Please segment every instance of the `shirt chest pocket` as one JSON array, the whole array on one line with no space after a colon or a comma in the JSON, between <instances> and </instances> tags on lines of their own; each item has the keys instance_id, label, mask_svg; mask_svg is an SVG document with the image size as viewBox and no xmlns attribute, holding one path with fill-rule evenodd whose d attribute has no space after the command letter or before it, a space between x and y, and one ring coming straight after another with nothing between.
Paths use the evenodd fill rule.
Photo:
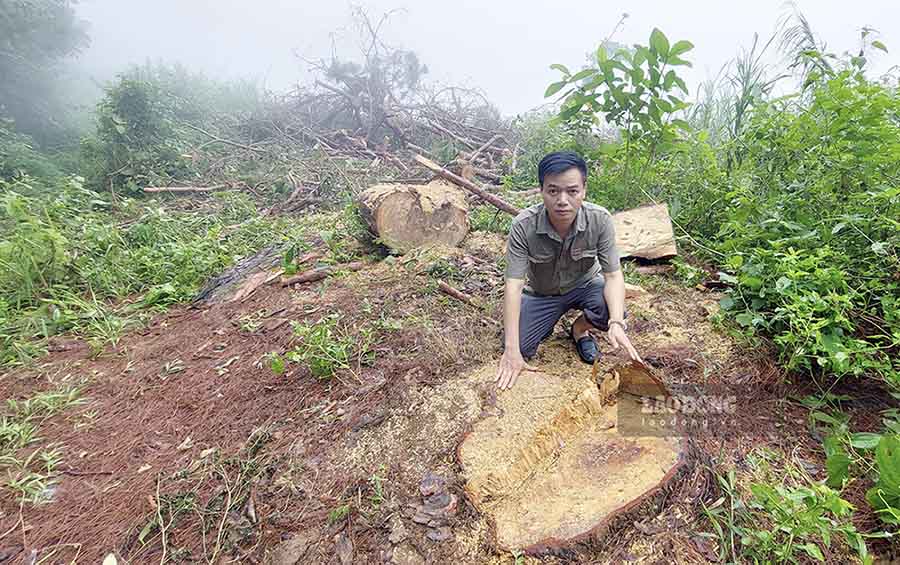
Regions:
<instances>
[{"instance_id":1,"label":"shirt chest pocket","mask_svg":"<svg viewBox=\"0 0 900 565\"><path fill-rule=\"evenodd\" d=\"M553 279L556 265L556 257L552 252L546 251L538 251L533 253L529 253L528 258L534 281L540 284L547 284Z\"/></svg>"},{"instance_id":2,"label":"shirt chest pocket","mask_svg":"<svg viewBox=\"0 0 900 565\"><path fill-rule=\"evenodd\" d=\"M578 270L585 271L591 268L597 259L597 249L584 247L579 248L573 245L571 252L571 257L574 264L577 265Z\"/></svg>"},{"instance_id":3,"label":"shirt chest pocket","mask_svg":"<svg viewBox=\"0 0 900 565\"><path fill-rule=\"evenodd\" d=\"M571 252L571 256L573 261L577 261L595 259L597 256L597 250L594 248L585 248L587 247L580 248L573 246Z\"/></svg>"}]
</instances>

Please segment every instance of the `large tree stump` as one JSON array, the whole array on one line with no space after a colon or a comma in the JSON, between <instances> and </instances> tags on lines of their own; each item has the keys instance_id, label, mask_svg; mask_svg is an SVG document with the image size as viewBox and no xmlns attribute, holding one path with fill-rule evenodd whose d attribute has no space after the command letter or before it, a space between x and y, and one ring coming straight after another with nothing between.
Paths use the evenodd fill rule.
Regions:
<instances>
[{"instance_id":1,"label":"large tree stump","mask_svg":"<svg viewBox=\"0 0 900 565\"><path fill-rule=\"evenodd\" d=\"M463 192L458 188L443 181L434 181L426 185L382 184L371 187L360 194L358 200L361 215L373 234L392 250L402 253L423 245L440 244L455 246L465 237L469 229L468 216L468 205Z\"/></svg>"},{"instance_id":2,"label":"large tree stump","mask_svg":"<svg viewBox=\"0 0 900 565\"><path fill-rule=\"evenodd\" d=\"M677 255L674 233L666 204L662 203L626 210L613 215L616 233L616 245L621 257L633 256L648 259L658 259Z\"/></svg>"},{"instance_id":3,"label":"large tree stump","mask_svg":"<svg viewBox=\"0 0 900 565\"><path fill-rule=\"evenodd\" d=\"M603 390L587 375L532 373L520 378L514 388L497 395L494 411L475 423L457 450L467 496L477 509L493 519L497 544L502 550L540 553L595 536L602 537L613 524L652 507L654 501L680 473L686 463L687 445L683 438L664 433L656 434L642 432L641 417L645 418L641 396L665 394L664 385L645 370L631 365L619 368L603 380ZM624 420L632 426L627 432L620 425Z\"/></svg>"}]
</instances>

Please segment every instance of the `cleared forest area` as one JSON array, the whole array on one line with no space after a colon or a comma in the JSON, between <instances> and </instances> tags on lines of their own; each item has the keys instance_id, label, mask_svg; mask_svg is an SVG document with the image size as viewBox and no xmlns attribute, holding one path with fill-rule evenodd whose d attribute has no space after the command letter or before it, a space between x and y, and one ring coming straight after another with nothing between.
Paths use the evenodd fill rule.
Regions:
<instances>
[{"instance_id":1,"label":"cleared forest area","mask_svg":"<svg viewBox=\"0 0 900 565\"><path fill-rule=\"evenodd\" d=\"M176 65L150 64L132 68L106 86L86 128L66 112L53 73L90 40L67 2L38 1L0 9L0 34L11 38L0 62L0 396L0 563L572 563L863 562L896 558L900 497L900 105L896 76L872 77L867 61L889 48L866 28L854 53L830 53L798 11L773 36L753 42L713 82L688 86L678 72L691 63L692 42L649 29L646 43L621 45L612 36L591 48L589 62L553 65L560 78L546 88L546 109L508 119L476 89L434 84L416 53L387 44L379 35L384 20L354 12L361 51L354 57L308 60L315 80L286 93L265 92L252 83L218 81ZM605 440L603 384L623 373L625 354L606 348L596 366L580 364L561 325L534 361L549 378L500 393L492 383L502 347L505 238L515 211L541 201L536 164L546 152L573 149L589 162L588 199L643 225L650 219L672 229L674 240L644 241L624 252L630 332L656 387L731 399L732 410L710 428L681 433L663 472L646 463L651 443ZM619 477L660 471L665 478L597 520L564 528L569 510L548 503L602 490L589 482L572 496L569 468ZM510 461L477 453L494 438L483 429L521 413L542 420L531 439L509 434ZM528 530L547 517L565 540ZM600 438L572 456L578 440Z\"/></svg>"}]
</instances>

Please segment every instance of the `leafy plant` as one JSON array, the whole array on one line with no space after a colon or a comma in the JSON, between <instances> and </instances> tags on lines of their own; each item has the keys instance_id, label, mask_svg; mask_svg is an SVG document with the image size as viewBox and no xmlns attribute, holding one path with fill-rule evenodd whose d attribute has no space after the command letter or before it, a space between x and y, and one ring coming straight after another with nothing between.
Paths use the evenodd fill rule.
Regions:
<instances>
[{"instance_id":1,"label":"leafy plant","mask_svg":"<svg viewBox=\"0 0 900 565\"><path fill-rule=\"evenodd\" d=\"M39 504L48 501L52 493L52 487L58 480L58 468L62 460L62 452L58 446L35 447L24 456L20 453L39 441L38 431L44 420L65 409L82 403L80 387L66 385L56 389L39 392L28 398L20 400L11 398L6 400L6 413L0 416L0 469L8 475L0 482L0 486L11 491L24 502Z\"/></svg>"},{"instance_id":2,"label":"leafy plant","mask_svg":"<svg viewBox=\"0 0 900 565\"><path fill-rule=\"evenodd\" d=\"M779 480L771 472L765 452L751 457L756 464L757 477L742 489L732 469L724 474L715 473L723 496L709 505L703 505L704 513L715 531L712 536L719 540L720 560L734 562L748 561L758 563L796 563L805 558L821 561L825 560L823 548L831 548L835 537L856 553L862 563L871 563L864 537L856 530L851 521L853 506L841 497L839 492L824 484L812 482L804 473L789 463L786 476L782 473Z\"/></svg>"},{"instance_id":3,"label":"leafy plant","mask_svg":"<svg viewBox=\"0 0 900 565\"><path fill-rule=\"evenodd\" d=\"M875 460L878 472L878 479L874 486L866 492L866 499L884 523L895 525L900 524L900 435L890 434L880 438L875 451Z\"/></svg>"},{"instance_id":4,"label":"leafy plant","mask_svg":"<svg viewBox=\"0 0 900 565\"><path fill-rule=\"evenodd\" d=\"M372 336L372 332L363 328L358 335L354 335L340 324L340 315L334 314L322 318L314 323L292 323L294 334L299 343L295 348L285 354L285 358L290 361L307 365L315 377L324 379L331 378L340 369L351 369L351 361L355 358L361 363L369 355Z\"/></svg>"},{"instance_id":5,"label":"leafy plant","mask_svg":"<svg viewBox=\"0 0 900 565\"><path fill-rule=\"evenodd\" d=\"M551 96L568 87L557 119L579 129L591 128L601 123L601 118L607 123L615 125L624 141L624 145L601 144L598 150L602 155L624 151L623 178L624 186L642 188L643 173L659 156L675 150L679 139L678 130L691 130L687 122L675 116L689 105L679 97L688 94L687 86L674 67L690 66L690 62L680 57L693 48L693 44L683 40L670 45L668 38L658 29L654 29L650 36L648 45L634 45L632 49L619 48L613 53L608 53L606 42L598 47L593 65L573 74L563 65L557 64L552 66L563 74L562 79L548 86L545 96ZM641 155L639 162L634 160L635 152Z\"/></svg>"},{"instance_id":6,"label":"leafy plant","mask_svg":"<svg viewBox=\"0 0 900 565\"><path fill-rule=\"evenodd\" d=\"M273 221L263 218L245 195L216 196L205 212L171 212L155 204L119 199L119 207L114 213L107 198L85 187L80 178L69 178L51 192L25 178L10 182L0 181L0 324L0 363L23 362L38 353L31 340L70 331L89 337L98 350L106 343L115 343L143 308L158 309L191 298L204 281L236 260L274 242L286 240L306 229L283 218ZM139 295L134 302L123 304L123 298Z\"/></svg>"}]
</instances>

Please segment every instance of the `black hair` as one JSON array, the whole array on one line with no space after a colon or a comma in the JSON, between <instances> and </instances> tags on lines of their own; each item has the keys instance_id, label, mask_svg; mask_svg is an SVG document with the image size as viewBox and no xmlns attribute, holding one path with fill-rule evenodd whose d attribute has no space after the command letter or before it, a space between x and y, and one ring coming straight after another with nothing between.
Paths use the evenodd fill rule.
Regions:
<instances>
[{"instance_id":1,"label":"black hair","mask_svg":"<svg viewBox=\"0 0 900 565\"><path fill-rule=\"evenodd\" d=\"M540 186L543 187L545 176L549 174L558 174L573 168L577 168L581 172L583 180L587 180L587 165L583 158L573 151L557 151L545 155L541 160L538 166L538 173Z\"/></svg>"}]
</instances>

